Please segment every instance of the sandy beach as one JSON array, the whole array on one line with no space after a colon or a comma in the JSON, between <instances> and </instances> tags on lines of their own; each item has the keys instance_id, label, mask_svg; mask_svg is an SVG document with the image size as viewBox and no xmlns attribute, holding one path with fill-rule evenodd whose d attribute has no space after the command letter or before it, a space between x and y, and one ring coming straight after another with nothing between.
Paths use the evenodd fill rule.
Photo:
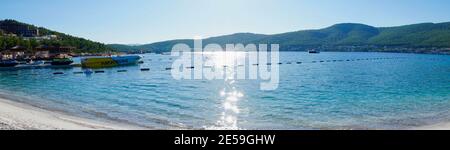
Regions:
<instances>
[{"instance_id":1,"label":"sandy beach","mask_svg":"<svg viewBox=\"0 0 450 150\"><path fill-rule=\"evenodd\" d=\"M116 123L111 123L92 120L72 116L64 114L59 112L51 111L43 109L26 104L21 103L10 100L0 98L0 130L145 130L146 128L139 127L126 124ZM450 130L450 122L446 123L442 123L407 129L406 130Z\"/></svg>"},{"instance_id":2,"label":"sandy beach","mask_svg":"<svg viewBox=\"0 0 450 150\"><path fill-rule=\"evenodd\" d=\"M440 123L432 125L423 126L421 127L413 128L413 130L450 130L450 122L445 122L447 123Z\"/></svg>"},{"instance_id":3,"label":"sandy beach","mask_svg":"<svg viewBox=\"0 0 450 150\"><path fill-rule=\"evenodd\" d=\"M4 99L0 99L0 130L136 130L144 129L139 127L124 124L114 123L109 123L97 121L66 115L62 113L50 111L39 108L33 106Z\"/></svg>"}]
</instances>

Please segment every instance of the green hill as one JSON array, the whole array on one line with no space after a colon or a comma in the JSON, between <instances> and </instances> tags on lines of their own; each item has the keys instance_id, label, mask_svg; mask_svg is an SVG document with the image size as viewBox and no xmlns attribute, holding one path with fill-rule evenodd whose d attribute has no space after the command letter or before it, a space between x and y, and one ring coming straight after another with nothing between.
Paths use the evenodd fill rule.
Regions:
<instances>
[{"instance_id":1,"label":"green hill","mask_svg":"<svg viewBox=\"0 0 450 150\"><path fill-rule=\"evenodd\" d=\"M246 44L251 43L258 44L262 43L275 44L280 44L281 51L304 51L308 49L315 48L324 51L376 51L430 53L450 53L450 22L445 23L426 23L392 27L384 27L378 28L367 25L351 23L337 24L323 29L313 30L306 30L270 35L247 33L239 33L228 35L209 38L203 40L203 44L215 43L220 45L240 43ZM113 51L131 52L153 52L160 53L170 51L174 44L183 43L193 46L193 39L187 39L173 40L135 46L116 44L107 45L82 38L76 37L44 28L12 20L0 20L0 50L6 50L15 46L23 46L30 50L42 45L51 46L68 46L75 47L77 52L97 53ZM51 36L56 38L40 38Z\"/></svg>"},{"instance_id":2,"label":"green hill","mask_svg":"<svg viewBox=\"0 0 450 150\"><path fill-rule=\"evenodd\" d=\"M270 35L266 35L247 33L241 33L204 39L203 44L216 43L222 45L229 43L241 43L245 44L252 43L258 44L265 43L280 44L281 51L304 51L311 48L316 48L325 51L378 51L401 52L432 53L450 53L450 22L446 23L428 23L409 25L394 27L386 27L378 28L367 25L350 23L338 24L323 29L313 30L306 30ZM155 43L138 46L131 46L132 48L160 53L158 52L167 52L171 50L172 46L178 43L183 43L193 46L193 40L184 39L186 40L174 40ZM125 45L116 45L112 47L118 50ZM130 48L130 46L125 47Z\"/></svg>"},{"instance_id":3,"label":"green hill","mask_svg":"<svg viewBox=\"0 0 450 150\"><path fill-rule=\"evenodd\" d=\"M193 48L194 43L194 39L180 39L178 40L173 40L154 43L137 46L133 46L117 44L110 44L111 47L118 51L127 52L134 52L132 51L138 52L142 51L146 52L150 52L161 53L170 51L175 44L183 43L188 45ZM261 39L267 37L267 35L258 34L246 33L236 33L236 34L214 37L203 40L203 44L205 45L211 43L213 43L223 45L230 43L250 43L254 41L255 40Z\"/></svg>"},{"instance_id":4,"label":"green hill","mask_svg":"<svg viewBox=\"0 0 450 150\"><path fill-rule=\"evenodd\" d=\"M41 45L52 46L68 46L75 47L77 52L85 52L92 53L112 51L115 50L110 47L104 44L85 39L50 30L45 28L23 23L13 20L0 20L0 50L5 50L15 46L21 46L25 47L31 51L36 47ZM41 38L46 36L52 36L55 38ZM37 30L38 34L34 33L28 33L31 31L36 32Z\"/></svg>"},{"instance_id":5,"label":"green hill","mask_svg":"<svg viewBox=\"0 0 450 150\"><path fill-rule=\"evenodd\" d=\"M380 28L380 34L371 38L367 43L378 45L392 45L396 46L399 45L403 46L420 47L450 47L450 23L441 23L437 24L429 23L422 23L424 24L419 24L403 26L398 27Z\"/></svg>"},{"instance_id":6,"label":"green hill","mask_svg":"<svg viewBox=\"0 0 450 150\"><path fill-rule=\"evenodd\" d=\"M279 34L270 36L266 39L262 39L262 41L266 41L270 43L278 43L281 45L325 45L329 44L334 45L347 45L345 44L358 45L363 44L371 37L379 33L378 29L370 26L359 24L338 24L325 29L317 30L310 30L294 32Z\"/></svg>"}]
</instances>

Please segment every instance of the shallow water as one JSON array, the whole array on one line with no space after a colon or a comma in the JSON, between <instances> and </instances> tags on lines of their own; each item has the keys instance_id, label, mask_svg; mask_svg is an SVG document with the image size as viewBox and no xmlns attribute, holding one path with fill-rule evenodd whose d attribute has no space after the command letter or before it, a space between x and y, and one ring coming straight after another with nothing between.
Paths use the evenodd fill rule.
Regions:
<instances>
[{"instance_id":1,"label":"shallow water","mask_svg":"<svg viewBox=\"0 0 450 150\"><path fill-rule=\"evenodd\" d=\"M72 73L82 70L80 68L66 69L44 69L9 71L0 71L0 95L47 109L62 111L78 116L101 120L113 120L160 129L186 128L191 129L385 129L408 128L450 120L450 56L440 55L401 54L389 53L330 53L312 54L296 52L281 52L280 57L280 84L278 89L273 91L260 91L260 81L251 80L174 80L171 75L171 71L164 68L171 67L174 58L164 55L148 54L144 56L144 64L133 66L103 69L105 73L88 75ZM53 75L53 72L64 72L64 75ZM143 72L139 68L149 68L152 70ZM127 70L127 72L116 72L119 70Z\"/></svg>"}]
</instances>

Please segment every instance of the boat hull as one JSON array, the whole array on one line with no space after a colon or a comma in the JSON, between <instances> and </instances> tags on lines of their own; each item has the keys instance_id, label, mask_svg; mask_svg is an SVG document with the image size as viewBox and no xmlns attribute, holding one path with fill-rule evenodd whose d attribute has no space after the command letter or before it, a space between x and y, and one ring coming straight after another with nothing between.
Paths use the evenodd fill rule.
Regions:
<instances>
[{"instance_id":1,"label":"boat hull","mask_svg":"<svg viewBox=\"0 0 450 150\"><path fill-rule=\"evenodd\" d=\"M74 61L68 58L63 58L61 59L56 59L52 60L51 65L54 66L64 66L72 64Z\"/></svg>"},{"instance_id":2,"label":"boat hull","mask_svg":"<svg viewBox=\"0 0 450 150\"><path fill-rule=\"evenodd\" d=\"M14 67L18 65L20 63L13 61L7 61L5 62L0 62L0 67Z\"/></svg>"},{"instance_id":3,"label":"boat hull","mask_svg":"<svg viewBox=\"0 0 450 150\"><path fill-rule=\"evenodd\" d=\"M0 67L14 67L18 65L19 64L0 64Z\"/></svg>"},{"instance_id":4,"label":"boat hull","mask_svg":"<svg viewBox=\"0 0 450 150\"><path fill-rule=\"evenodd\" d=\"M67 61L63 62L52 62L51 65L56 66L64 66L69 65L73 63L73 61Z\"/></svg>"}]
</instances>

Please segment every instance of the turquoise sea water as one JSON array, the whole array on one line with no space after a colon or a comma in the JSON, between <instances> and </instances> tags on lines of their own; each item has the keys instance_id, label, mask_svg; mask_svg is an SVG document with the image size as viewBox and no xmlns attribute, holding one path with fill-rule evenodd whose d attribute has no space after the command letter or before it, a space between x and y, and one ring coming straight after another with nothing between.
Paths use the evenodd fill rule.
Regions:
<instances>
[{"instance_id":1,"label":"turquoise sea water","mask_svg":"<svg viewBox=\"0 0 450 150\"><path fill-rule=\"evenodd\" d=\"M171 75L171 71L164 68L171 67L174 58L164 55L148 54L144 55L144 64L124 67L103 69L106 73L89 75L81 74L72 74L82 68L64 69L44 69L9 71L0 71L0 96L44 108L65 112L77 116L106 121L117 121L159 129L175 129L179 128L196 129L401 129L442 122L450 121L450 56L440 55L401 54L389 53L330 53L313 54L294 52L281 52L280 57L280 84L278 89L273 91L260 91L260 82L252 80L236 80L232 82L221 80L174 80ZM64 72L64 75L53 75L53 72ZM143 72L139 68L149 68L152 70ZM128 70L120 73L116 70Z\"/></svg>"}]
</instances>

